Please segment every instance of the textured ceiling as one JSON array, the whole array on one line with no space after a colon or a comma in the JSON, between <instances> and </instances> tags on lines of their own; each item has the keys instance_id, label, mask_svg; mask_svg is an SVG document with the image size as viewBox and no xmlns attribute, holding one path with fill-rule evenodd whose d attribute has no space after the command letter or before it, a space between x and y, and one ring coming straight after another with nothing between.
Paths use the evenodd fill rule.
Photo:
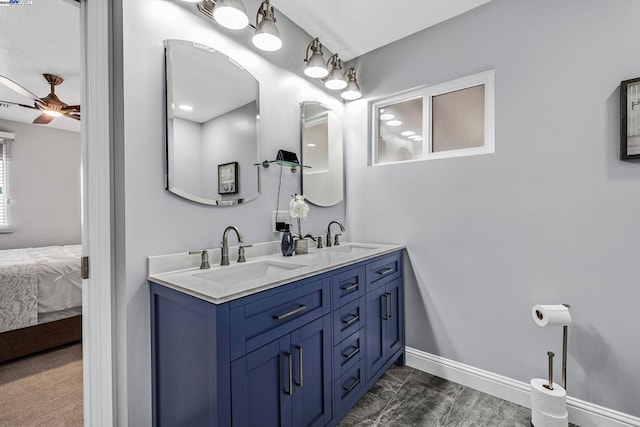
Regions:
<instances>
[{"instance_id":1,"label":"textured ceiling","mask_svg":"<svg viewBox=\"0 0 640 427\"><path fill-rule=\"evenodd\" d=\"M38 96L43 97L49 93L49 86L42 76L43 72L61 76L65 81L56 88L56 95L69 105L80 104L81 73L80 62L80 14L78 5L75 1L61 0L34 0L32 5L0 7L0 75L6 76ZM7 107L0 106L0 119L4 119L29 123L39 115L38 111L15 106ZM81 123L72 119L62 117L54 119L48 126L70 130L79 131ZM31 104L29 100L0 84L0 100Z\"/></svg>"}]
</instances>

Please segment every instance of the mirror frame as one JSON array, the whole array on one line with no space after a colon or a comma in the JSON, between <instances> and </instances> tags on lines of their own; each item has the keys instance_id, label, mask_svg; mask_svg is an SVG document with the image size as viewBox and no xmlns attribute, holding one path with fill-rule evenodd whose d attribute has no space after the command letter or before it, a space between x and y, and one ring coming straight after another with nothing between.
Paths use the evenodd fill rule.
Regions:
<instances>
[{"instance_id":1,"label":"mirror frame","mask_svg":"<svg viewBox=\"0 0 640 427\"><path fill-rule=\"evenodd\" d=\"M221 51L206 45L193 41L181 39L166 39L164 42L164 71L165 129L165 189L173 194L185 199L198 203L213 206L231 206L246 203L257 198L261 195L261 174L259 165L261 157L260 142L260 82L257 77L230 56ZM240 198L218 199L209 199L199 196L190 193L172 186L170 170L171 170L169 153L170 147L170 137L173 133L172 88L172 79L168 52L171 47L170 42L179 42L190 43L196 48L210 51L212 53L223 55L250 75L256 82L256 160L252 165L256 170L257 187L256 192Z\"/></svg>"}]
</instances>

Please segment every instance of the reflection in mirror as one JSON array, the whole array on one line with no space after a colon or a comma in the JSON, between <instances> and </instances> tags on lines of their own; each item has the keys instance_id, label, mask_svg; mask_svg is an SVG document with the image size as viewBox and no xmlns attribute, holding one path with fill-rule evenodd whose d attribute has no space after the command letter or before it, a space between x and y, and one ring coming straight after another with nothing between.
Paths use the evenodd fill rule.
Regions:
<instances>
[{"instance_id":1,"label":"reflection in mirror","mask_svg":"<svg viewBox=\"0 0 640 427\"><path fill-rule=\"evenodd\" d=\"M331 206L343 201L343 149L342 124L336 113L318 102L302 102L301 107L301 143L302 163L311 167L302 171L302 191L308 201L319 206Z\"/></svg>"},{"instance_id":2,"label":"reflection in mirror","mask_svg":"<svg viewBox=\"0 0 640 427\"><path fill-rule=\"evenodd\" d=\"M257 80L231 58L209 47L194 42L179 40L166 40L165 45L166 75L167 141L167 189L177 195L201 203L213 205L230 205L247 202L259 196L259 169L253 165L259 161L258 132L258 121L259 109ZM226 171L228 164L236 164L234 183L218 170Z\"/></svg>"}]
</instances>

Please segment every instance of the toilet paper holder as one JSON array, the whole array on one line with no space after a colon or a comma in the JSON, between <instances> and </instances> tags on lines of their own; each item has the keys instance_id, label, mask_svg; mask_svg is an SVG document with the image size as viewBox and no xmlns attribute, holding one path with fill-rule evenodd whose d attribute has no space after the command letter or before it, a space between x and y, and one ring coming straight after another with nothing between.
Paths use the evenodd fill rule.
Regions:
<instances>
[{"instance_id":1,"label":"toilet paper holder","mask_svg":"<svg viewBox=\"0 0 640 427\"><path fill-rule=\"evenodd\" d=\"M566 376L567 364L568 340L568 325L563 325L563 337L562 360L562 387L566 392L567 384ZM553 358L555 354L550 351L547 352L548 358L548 374L549 378L548 383L543 386L549 390L553 390ZM541 319L541 313L536 310L536 315ZM568 309L570 308L570 304L561 304Z\"/></svg>"}]
</instances>

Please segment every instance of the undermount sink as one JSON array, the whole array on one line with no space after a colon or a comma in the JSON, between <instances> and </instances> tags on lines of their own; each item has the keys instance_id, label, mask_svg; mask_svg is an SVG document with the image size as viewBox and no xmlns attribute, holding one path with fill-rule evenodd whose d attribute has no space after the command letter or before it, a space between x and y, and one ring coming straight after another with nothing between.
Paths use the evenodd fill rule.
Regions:
<instances>
[{"instance_id":1,"label":"undermount sink","mask_svg":"<svg viewBox=\"0 0 640 427\"><path fill-rule=\"evenodd\" d=\"M290 263L271 261L263 261L253 263L241 264L225 267L218 267L209 271L199 272L192 275L202 279L225 284L235 284L259 278L266 278L285 272L305 267L305 265Z\"/></svg>"},{"instance_id":2,"label":"undermount sink","mask_svg":"<svg viewBox=\"0 0 640 427\"><path fill-rule=\"evenodd\" d=\"M379 248L374 246L355 244L348 244L346 245L329 247L327 250L332 252L350 254L362 254L371 252Z\"/></svg>"}]
</instances>

